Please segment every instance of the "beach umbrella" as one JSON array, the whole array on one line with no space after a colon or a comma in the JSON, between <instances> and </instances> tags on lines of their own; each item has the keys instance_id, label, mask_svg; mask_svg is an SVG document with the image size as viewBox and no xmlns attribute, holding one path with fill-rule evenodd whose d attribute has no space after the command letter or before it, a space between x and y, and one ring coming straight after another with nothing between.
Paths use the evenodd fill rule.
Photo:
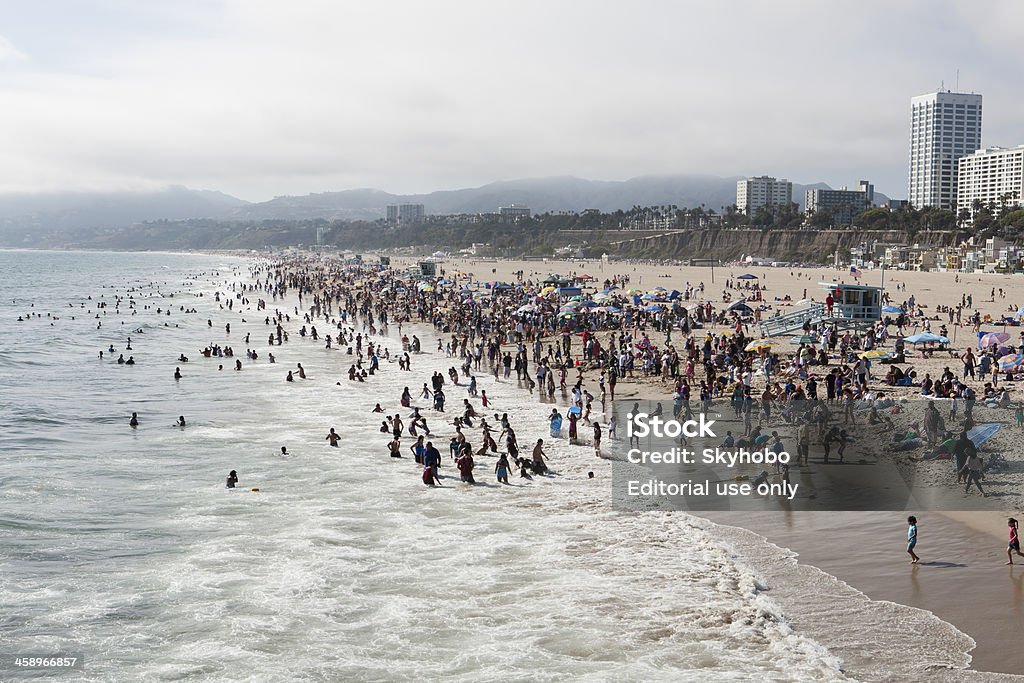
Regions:
<instances>
[{"instance_id":1,"label":"beach umbrella","mask_svg":"<svg viewBox=\"0 0 1024 683\"><path fill-rule=\"evenodd\" d=\"M881 350L872 350L870 351L863 352L858 356L862 359L871 360L877 360L889 357L889 353Z\"/></svg>"},{"instance_id":2,"label":"beach umbrella","mask_svg":"<svg viewBox=\"0 0 1024 683\"><path fill-rule=\"evenodd\" d=\"M738 276L737 279L742 279L746 280L759 279L756 275L750 274L749 273Z\"/></svg>"},{"instance_id":3,"label":"beach umbrella","mask_svg":"<svg viewBox=\"0 0 1024 683\"><path fill-rule=\"evenodd\" d=\"M979 343L981 347L986 347L1001 344L1009 340L1010 338L1010 334L1003 332L991 332L982 336Z\"/></svg>"},{"instance_id":4,"label":"beach umbrella","mask_svg":"<svg viewBox=\"0 0 1024 683\"><path fill-rule=\"evenodd\" d=\"M904 312L899 307L893 306L885 306L881 309L883 313L887 313L898 314Z\"/></svg>"},{"instance_id":5,"label":"beach umbrella","mask_svg":"<svg viewBox=\"0 0 1024 683\"><path fill-rule=\"evenodd\" d=\"M623 310L619 308L614 306L608 306L604 307L607 312L614 314L621 314Z\"/></svg>"},{"instance_id":6,"label":"beach umbrella","mask_svg":"<svg viewBox=\"0 0 1024 683\"><path fill-rule=\"evenodd\" d=\"M557 289L553 286L546 286L540 290L541 295L542 294L548 294L553 292Z\"/></svg>"},{"instance_id":7,"label":"beach umbrella","mask_svg":"<svg viewBox=\"0 0 1024 683\"><path fill-rule=\"evenodd\" d=\"M795 345L804 344L817 344L821 341L818 338L812 335L808 335L804 334L791 338L790 343Z\"/></svg>"},{"instance_id":8,"label":"beach umbrella","mask_svg":"<svg viewBox=\"0 0 1024 683\"><path fill-rule=\"evenodd\" d=\"M777 343L767 339L760 339L752 341L745 346L745 351L758 351L762 349L768 349L774 347Z\"/></svg>"},{"instance_id":9,"label":"beach umbrella","mask_svg":"<svg viewBox=\"0 0 1024 683\"><path fill-rule=\"evenodd\" d=\"M668 291L663 287L660 286L652 288L649 292L650 293L657 294Z\"/></svg>"},{"instance_id":10,"label":"beach umbrella","mask_svg":"<svg viewBox=\"0 0 1024 683\"><path fill-rule=\"evenodd\" d=\"M636 288L632 288L626 291L627 295L631 296L635 296L643 294L644 293L640 290Z\"/></svg>"},{"instance_id":11,"label":"beach umbrella","mask_svg":"<svg viewBox=\"0 0 1024 683\"><path fill-rule=\"evenodd\" d=\"M1001 372L1013 372L1019 370L1024 364L1024 354L1016 353L1018 354L1008 355L1003 357L998 360L998 365Z\"/></svg>"},{"instance_id":12,"label":"beach umbrella","mask_svg":"<svg viewBox=\"0 0 1024 683\"><path fill-rule=\"evenodd\" d=\"M595 279L594 277L588 274L579 275L577 279L583 281L587 281Z\"/></svg>"},{"instance_id":13,"label":"beach umbrella","mask_svg":"<svg viewBox=\"0 0 1024 683\"><path fill-rule=\"evenodd\" d=\"M949 344L950 340L946 337L927 332L922 332L910 336L904 337L904 340L913 344L922 343L934 343Z\"/></svg>"},{"instance_id":14,"label":"beach umbrella","mask_svg":"<svg viewBox=\"0 0 1024 683\"><path fill-rule=\"evenodd\" d=\"M591 308L595 308L599 306L600 305L596 302L587 300L589 301L583 301L580 305L584 307Z\"/></svg>"},{"instance_id":15,"label":"beach umbrella","mask_svg":"<svg viewBox=\"0 0 1024 683\"><path fill-rule=\"evenodd\" d=\"M529 312L534 312L538 309L535 305L531 304L527 304L520 307L516 311L520 313Z\"/></svg>"},{"instance_id":16,"label":"beach umbrella","mask_svg":"<svg viewBox=\"0 0 1024 683\"><path fill-rule=\"evenodd\" d=\"M660 304L653 304L646 306L643 310L647 312L651 312L658 311L662 310L663 306Z\"/></svg>"}]
</instances>

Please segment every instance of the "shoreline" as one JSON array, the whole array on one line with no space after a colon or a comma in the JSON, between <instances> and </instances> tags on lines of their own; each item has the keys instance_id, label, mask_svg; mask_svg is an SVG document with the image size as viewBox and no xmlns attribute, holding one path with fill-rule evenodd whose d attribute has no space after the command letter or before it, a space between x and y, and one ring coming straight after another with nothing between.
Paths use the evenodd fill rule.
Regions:
<instances>
[{"instance_id":1,"label":"shoreline","mask_svg":"<svg viewBox=\"0 0 1024 683\"><path fill-rule=\"evenodd\" d=\"M904 557L900 513L821 513L794 515L779 513L750 516L739 513L705 513L700 517L741 532L731 532L743 552L755 549L747 533L793 552L793 563L819 570L845 584L876 604L888 603L924 611L952 627L974 642L965 652L969 662L968 671L979 674L1016 674L1024 668L1024 654L1016 646L1017 637L1024 625L1024 565L1003 566L1005 544L987 534L981 534L957 519L958 515L934 513L921 517L922 541L918 550L925 549L921 565L910 566ZM781 589L780 599L785 607L797 598L785 583L771 582L769 595ZM769 577L785 574L756 557L747 557L753 566ZM825 647L843 646L841 636L832 643L823 640ZM877 538L886 533L886 546L878 547ZM987 517L995 513L960 513Z\"/></svg>"},{"instance_id":2,"label":"shoreline","mask_svg":"<svg viewBox=\"0 0 1024 683\"><path fill-rule=\"evenodd\" d=\"M754 517L763 524L750 524L744 519L732 519L744 513L684 513L696 520L712 523L715 539L733 548L740 566L767 580L769 585L756 589L781 610L781 620L799 635L811 639L844 661L844 672L862 676L861 668L873 666L890 649L888 644L858 641L856 651L849 648L842 637L834 638L828 631L818 630L826 624L834 628L835 613L823 623L818 608L801 599L800 588L810 581L822 582L842 595L850 608L899 624L910 609L930 628L947 629L950 648L924 674L937 681L982 680L1024 680L1012 671L1024 669L1024 651L1018 656L1002 656L1009 648L1010 634L1017 630L985 631L986 636L1003 635L1004 643L993 637L986 642L977 638L983 618L973 618L962 609L948 610L928 603L918 604L904 596L879 596L873 583L862 589L864 572L844 572L840 563L832 564L810 554L803 538L794 533L780 540L776 527L768 523L768 514ZM537 405L539 418L546 407L566 408L570 404L567 393L558 390L552 400L542 395L532 396L522 383L514 380L502 382L523 396L524 402ZM646 385L630 383L619 386L636 390L622 392L623 398L644 398ZM862 539L841 529L834 533L839 545L854 545ZM576 441L578 464L586 468L589 439ZM423 332L423 338L445 337L426 322L413 326ZM951 528L963 527L949 512L942 544L948 546ZM912 648L919 633L911 633L904 636ZM893 564L895 573L906 568L899 558ZM798 573L803 579L793 586L792 572ZM1000 513L989 512L973 514L1002 518ZM807 513L846 515L856 517L861 513ZM770 516L774 522L785 513ZM899 513L880 513L895 514L897 524L901 521ZM595 413L606 419L611 413ZM898 554L900 537L894 541ZM888 581L891 575L887 573L881 582Z\"/></svg>"}]
</instances>

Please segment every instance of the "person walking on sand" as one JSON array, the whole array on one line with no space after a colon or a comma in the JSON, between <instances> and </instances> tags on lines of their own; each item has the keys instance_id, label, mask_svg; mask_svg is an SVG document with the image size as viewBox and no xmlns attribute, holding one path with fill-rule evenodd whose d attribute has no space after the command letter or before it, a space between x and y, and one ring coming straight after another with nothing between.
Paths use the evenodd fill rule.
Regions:
<instances>
[{"instance_id":1,"label":"person walking on sand","mask_svg":"<svg viewBox=\"0 0 1024 683\"><path fill-rule=\"evenodd\" d=\"M978 455L976 450L969 457L966 463L961 471L966 475L965 495L968 493L972 483L977 486L978 490L982 493L983 497L987 497L987 494L983 490L980 482L983 477L983 464L981 459Z\"/></svg>"},{"instance_id":2,"label":"person walking on sand","mask_svg":"<svg viewBox=\"0 0 1024 683\"><path fill-rule=\"evenodd\" d=\"M1018 521L1014 518L1008 518L1009 540L1007 551L1008 559L1007 565L1013 565L1013 554L1015 553L1019 556L1023 556L1020 549L1020 543L1018 533Z\"/></svg>"},{"instance_id":3,"label":"person walking on sand","mask_svg":"<svg viewBox=\"0 0 1024 683\"><path fill-rule=\"evenodd\" d=\"M918 538L917 520L915 516L910 516L907 518L908 528L908 533L907 537L908 541L907 546L907 553L910 555L912 564L917 564L921 561L914 551Z\"/></svg>"}]
</instances>

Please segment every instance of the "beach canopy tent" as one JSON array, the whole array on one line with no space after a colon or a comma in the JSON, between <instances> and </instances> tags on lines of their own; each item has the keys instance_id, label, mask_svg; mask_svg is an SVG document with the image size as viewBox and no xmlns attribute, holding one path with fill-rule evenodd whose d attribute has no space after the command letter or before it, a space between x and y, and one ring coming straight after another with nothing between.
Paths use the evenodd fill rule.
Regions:
<instances>
[{"instance_id":1,"label":"beach canopy tent","mask_svg":"<svg viewBox=\"0 0 1024 683\"><path fill-rule=\"evenodd\" d=\"M922 343L930 343L949 344L950 340L946 337L928 332L922 332L910 336L904 337L904 340L913 344Z\"/></svg>"},{"instance_id":2,"label":"beach canopy tent","mask_svg":"<svg viewBox=\"0 0 1024 683\"><path fill-rule=\"evenodd\" d=\"M802 335L791 337L790 343L795 345L804 344L817 344L821 341L812 335L800 334Z\"/></svg>"},{"instance_id":3,"label":"beach canopy tent","mask_svg":"<svg viewBox=\"0 0 1024 683\"><path fill-rule=\"evenodd\" d=\"M572 297L581 296L582 292L581 288L577 287L567 287L563 286L558 289L557 292L560 297Z\"/></svg>"},{"instance_id":4,"label":"beach canopy tent","mask_svg":"<svg viewBox=\"0 0 1024 683\"><path fill-rule=\"evenodd\" d=\"M727 310L730 311L734 311L742 313L752 313L753 309L743 301L737 301L730 305Z\"/></svg>"},{"instance_id":5,"label":"beach canopy tent","mask_svg":"<svg viewBox=\"0 0 1024 683\"><path fill-rule=\"evenodd\" d=\"M737 279L742 279L746 280L759 279L758 276L751 274L750 275L749 273L738 276Z\"/></svg>"}]
</instances>

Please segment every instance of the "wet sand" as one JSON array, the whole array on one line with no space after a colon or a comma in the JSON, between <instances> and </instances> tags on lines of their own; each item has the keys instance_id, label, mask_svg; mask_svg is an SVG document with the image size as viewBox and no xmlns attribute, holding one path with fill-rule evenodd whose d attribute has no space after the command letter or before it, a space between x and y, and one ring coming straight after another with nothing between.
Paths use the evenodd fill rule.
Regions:
<instances>
[{"instance_id":1,"label":"wet sand","mask_svg":"<svg viewBox=\"0 0 1024 683\"><path fill-rule=\"evenodd\" d=\"M1005 673L1024 673L1024 649L1019 645L1024 628L1024 558L1017 558L1022 564L1006 566L1005 516L997 513L918 514L920 565L912 566L905 551L906 514L885 512L839 513L821 512L748 514L727 512L700 515L717 523L738 526L766 537L769 541L798 553L800 563L812 565L842 580L874 600L883 600L928 610L976 640L971 669ZM780 580L768 577L770 586L780 586ZM749 558L757 566L757 556Z\"/></svg>"}]
</instances>

